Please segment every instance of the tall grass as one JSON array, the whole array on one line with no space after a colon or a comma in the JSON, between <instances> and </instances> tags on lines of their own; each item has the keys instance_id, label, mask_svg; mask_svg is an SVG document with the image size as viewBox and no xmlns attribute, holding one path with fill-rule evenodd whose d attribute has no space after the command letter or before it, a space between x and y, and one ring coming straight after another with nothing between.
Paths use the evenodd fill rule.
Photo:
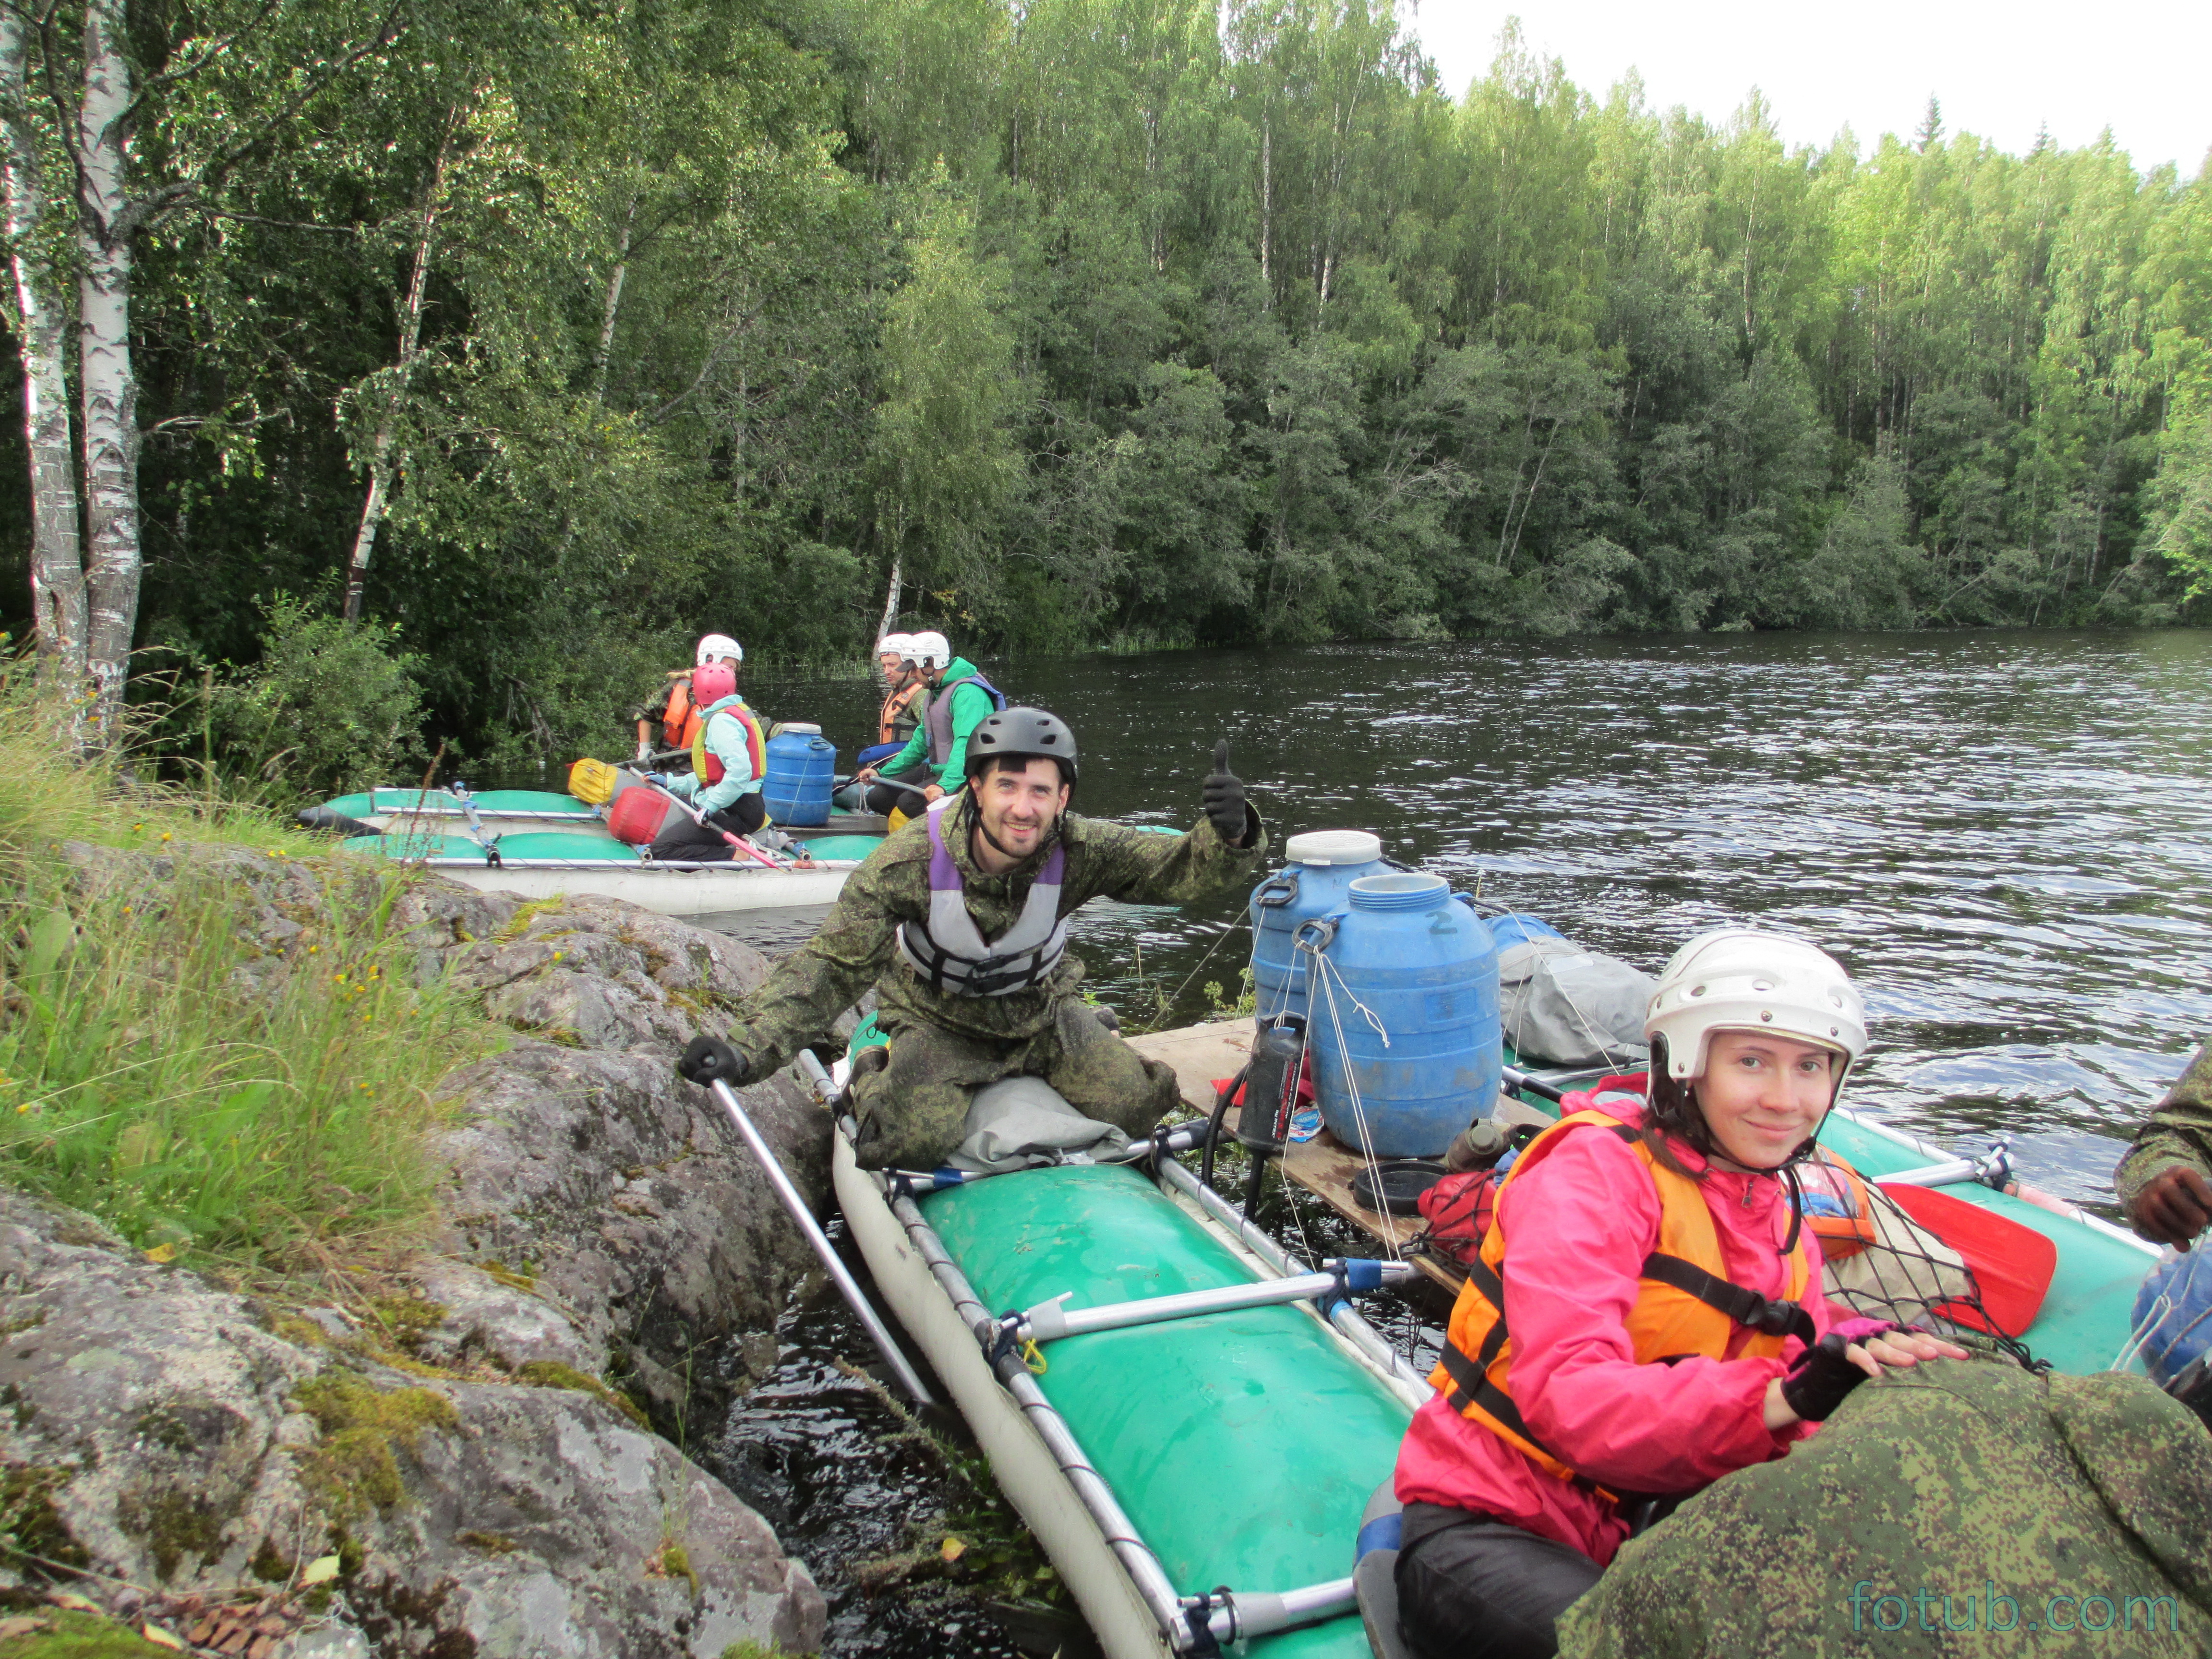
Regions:
<instances>
[{"instance_id":1,"label":"tall grass","mask_svg":"<svg viewBox=\"0 0 2212 1659\"><path fill-rule=\"evenodd\" d=\"M258 902L218 856L222 840L291 858L314 847L260 814L177 793L130 788L116 761L77 762L67 753L52 705L19 674L0 679L0 1179L98 1214L143 1248L227 1266L252 1279L313 1272L404 1237L428 1212L431 1174L419 1149L440 1110L438 1084L453 1065L489 1049L494 1030L453 994L410 983L411 957L387 929L406 872L352 864L302 866L325 890L301 932L279 942L258 937ZM65 865L57 848L71 839L177 854L173 874L157 881L135 860Z\"/></svg>"}]
</instances>

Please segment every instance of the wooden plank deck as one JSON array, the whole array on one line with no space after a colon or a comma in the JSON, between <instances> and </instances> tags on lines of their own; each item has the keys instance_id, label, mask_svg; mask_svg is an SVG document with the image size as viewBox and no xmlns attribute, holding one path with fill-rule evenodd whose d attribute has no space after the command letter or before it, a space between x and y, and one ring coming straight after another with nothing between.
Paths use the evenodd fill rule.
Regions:
<instances>
[{"instance_id":1,"label":"wooden plank deck","mask_svg":"<svg viewBox=\"0 0 2212 1659\"><path fill-rule=\"evenodd\" d=\"M1174 1068L1186 1104L1202 1115L1210 1115L1216 1099L1215 1080L1233 1075L1245 1062L1255 1027L1248 1019L1212 1023L1148 1034L1129 1039L1139 1053ZM1364 1160L1325 1127L1312 1141L1292 1144L1281 1162L1285 1175L1316 1195L1340 1218L1366 1232L1386 1248L1400 1249L1425 1227L1421 1217L1395 1218L1362 1207L1352 1198L1352 1183ZM1413 1258L1424 1274L1448 1292L1456 1293L1464 1274L1424 1255ZM1551 1120L1510 1099L1501 1109L1501 1120L1510 1124L1525 1121L1542 1124Z\"/></svg>"}]
</instances>

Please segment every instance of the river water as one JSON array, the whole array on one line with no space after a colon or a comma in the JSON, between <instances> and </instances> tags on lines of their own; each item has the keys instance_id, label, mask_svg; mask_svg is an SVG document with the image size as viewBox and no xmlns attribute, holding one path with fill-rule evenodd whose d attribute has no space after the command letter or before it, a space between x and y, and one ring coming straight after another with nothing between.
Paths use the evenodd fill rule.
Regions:
<instances>
[{"instance_id":1,"label":"river water","mask_svg":"<svg viewBox=\"0 0 2212 1659\"><path fill-rule=\"evenodd\" d=\"M1376 831L1390 854L1547 920L1572 939L1653 971L1692 933L1735 921L1801 931L1837 954L1867 994L1875 1047L1851 1085L1851 1103L1940 1139L1976 1147L2006 1132L2025 1178L2111 1213L2110 1172L2133 1126L2212 1029L2212 632L2158 631L1771 635L1298 648L984 663L1002 689L1067 717L1084 755L1079 809L1131 822L1188 824L1217 738L1276 835L1349 826ZM819 1547L836 1613L833 1652L910 1655L992 1650L973 1621L857 1593L846 1563L957 1498L910 1453L872 1437L896 1426L852 1383L808 1391L828 1343L859 1356L865 1340L815 1310L789 1321L786 1366L731 1420L714 1459L738 1470L740 1488L795 1509L793 1548ZM1133 1026L1177 1025L1208 1017L1211 983L1232 996L1250 945L1239 899L1184 912L1093 905L1075 929L1093 984ZM775 719L815 719L847 754L872 734L875 697L864 680L759 681L754 701ZM771 951L804 938L811 917L751 928ZM837 1456L807 1452L805 1423L827 1412Z\"/></svg>"}]
</instances>

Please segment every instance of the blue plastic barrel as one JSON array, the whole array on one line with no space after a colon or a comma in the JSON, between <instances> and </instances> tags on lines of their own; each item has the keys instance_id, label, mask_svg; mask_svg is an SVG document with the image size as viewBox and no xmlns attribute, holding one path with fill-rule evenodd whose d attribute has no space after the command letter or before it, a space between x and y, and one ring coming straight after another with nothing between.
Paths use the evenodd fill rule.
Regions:
<instances>
[{"instance_id":1,"label":"blue plastic barrel","mask_svg":"<svg viewBox=\"0 0 2212 1659\"><path fill-rule=\"evenodd\" d=\"M1500 1079L1501 1049L1497 951L1487 925L1437 875L1391 872L1354 879L1343 913L1305 924L1307 937L1322 946L1307 1012L1320 1111L1328 1127L1346 1144L1379 1158L1437 1157L1460 1130L1494 1109Z\"/></svg>"},{"instance_id":2,"label":"blue plastic barrel","mask_svg":"<svg viewBox=\"0 0 2212 1659\"><path fill-rule=\"evenodd\" d=\"M819 827L827 823L830 812L836 756L836 747L821 736L819 726L787 723L768 743L763 802L771 821L782 827Z\"/></svg>"},{"instance_id":3,"label":"blue plastic barrel","mask_svg":"<svg viewBox=\"0 0 2212 1659\"><path fill-rule=\"evenodd\" d=\"M1252 967L1258 1021L1263 1027L1279 1014L1305 1015L1308 959L1295 949L1297 930L1306 921L1345 909L1353 879L1385 872L1380 838L1366 831L1326 830L1291 836L1285 848L1286 865L1254 889L1249 905L1253 933Z\"/></svg>"}]
</instances>

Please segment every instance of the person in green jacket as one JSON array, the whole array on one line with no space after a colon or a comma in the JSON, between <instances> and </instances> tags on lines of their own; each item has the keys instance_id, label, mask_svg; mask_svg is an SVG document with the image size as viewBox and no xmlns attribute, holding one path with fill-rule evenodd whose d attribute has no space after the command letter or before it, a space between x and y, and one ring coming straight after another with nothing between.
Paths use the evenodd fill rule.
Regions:
<instances>
[{"instance_id":1,"label":"person in green jacket","mask_svg":"<svg viewBox=\"0 0 2212 1659\"><path fill-rule=\"evenodd\" d=\"M701 1036L689 1048L678 1068L692 1082L742 1085L765 1077L817 1039L872 985L878 999L874 1021L889 1041L856 1054L851 1086L862 1168L932 1169L959 1146L970 1100L980 1089L1010 1076L1041 1077L1081 1113L1140 1135L1177 1105L1181 1095L1171 1068L1139 1055L1081 996L1082 963L1066 947L1066 918L1092 896L1158 905L1198 902L1249 885L1267 844L1265 829L1228 767L1224 741L1202 787L1203 817L1186 835L1164 835L1085 817L1066 811L1078 770L1073 733L1044 710L1017 708L991 714L973 733L965 788L893 834L851 877L821 929L737 1008L726 1040Z\"/></svg>"},{"instance_id":2,"label":"person in green jacket","mask_svg":"<svg viewBox=\"0 0 2212 1659\"><path fill-rule=\"evenodd\" d=\"M988 716L1006 707L1006 697L968 660L952 656L949 642L942 634L929 632L911 635L916 659L933 690L926 717L904 749L874 767L864 768L855 774L855 781L870 781L866 810L884 814L899 806L910 815L961 787L965 776L968 745L975 731ZM879 775L905 783L904 788L872 781Z\"/></svg>"},{"instance_id":3,"label":"person in green jacket","mask_svg":"<svg viewBox=\"0 0 2212 1659\"><path fill-rule=\"evenodd\" d=\"M2202 1046L2172 1089L2136 1132L2132 1147L2117 1169L2115 1179L2118 1194L2135 1230L2147 1238L2185 1250L2212 1222L2212 1042Z\"/></svg>"}]
</instances>

